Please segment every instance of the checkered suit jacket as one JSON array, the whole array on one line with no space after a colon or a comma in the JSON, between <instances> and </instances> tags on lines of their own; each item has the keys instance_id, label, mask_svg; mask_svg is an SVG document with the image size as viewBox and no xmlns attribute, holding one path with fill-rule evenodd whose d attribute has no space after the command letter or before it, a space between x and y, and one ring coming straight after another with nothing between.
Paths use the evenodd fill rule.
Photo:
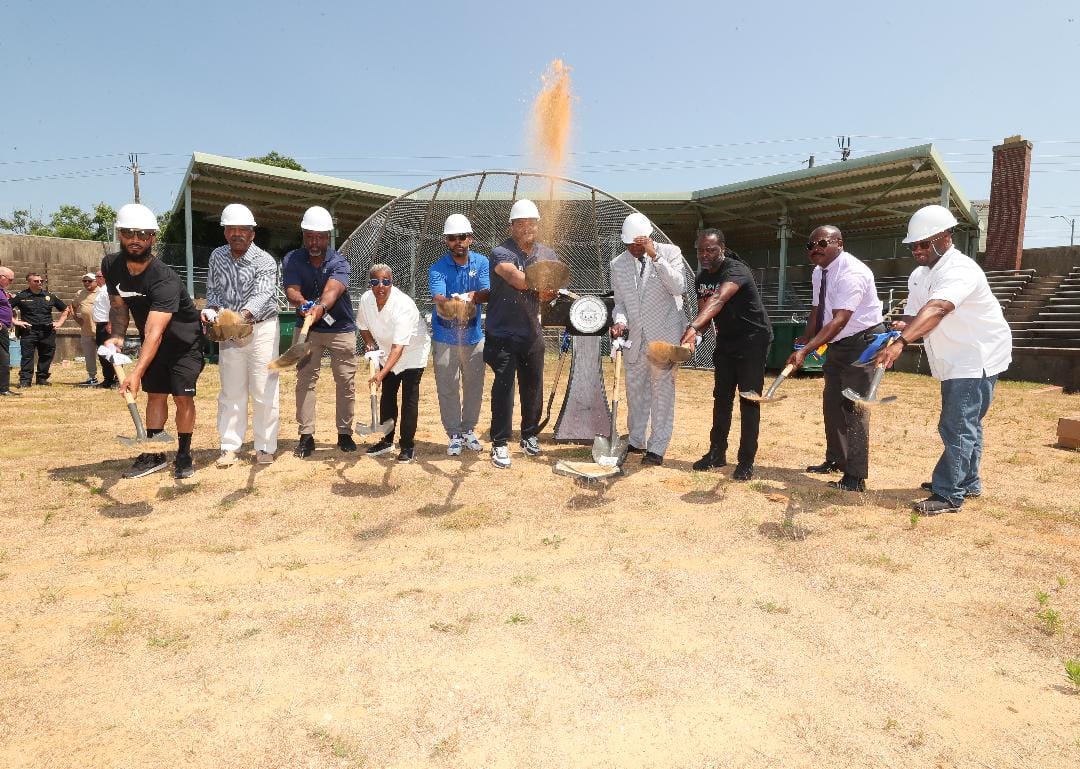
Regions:
<instances>
[{"instance_id":1,"label":"checkered suit jacket","mask_svg":"<svg viewBox=\"0 0 1080 769\"><path fill-rule=\"evenodd\" d=\"M623 352L626 363L633 364L643 355L650 341L663 341L679 344L687 322L682 309L686 287L681 250L675 245L656 243L658 256L655 262L646 255L644 272L639 279L640 262L626 250L611 261L611 283L615 297L614 322L625 324L629 327L631 346Z\"/></svg>"}]
</instances>

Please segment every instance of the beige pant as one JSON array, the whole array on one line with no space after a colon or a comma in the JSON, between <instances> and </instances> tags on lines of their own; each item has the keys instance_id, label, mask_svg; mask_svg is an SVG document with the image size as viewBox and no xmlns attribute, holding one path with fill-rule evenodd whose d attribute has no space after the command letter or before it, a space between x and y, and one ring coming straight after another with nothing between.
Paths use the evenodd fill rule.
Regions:
<instances>
[{"instance_id":1,"label":"beige pant","mask_svg":"<svg viewBox=\"0 0 1080 769\"><path fill-rule=\"evenodd\" d=\"M357 365L355 332L334 333L330 332L311 332L307 340L311 346L311 354L297 372L296 395L296 416L300 434L314 434L316 418L316 389L324 350L330 354L332 372L336 383L336 426L338 435L352 433L355 403L355 377Z\"/></svg>"},{"instance_id":2,"label":"beige pant","mask_svg":"<svg viewBox=\"0 0 1080 769\"><path fill-rule=\"evenodd\" d=\"M81 351L85 359L85 366L89 379L96 379L98 369L97 346L94 335L88 336L82 335L80 338Z\"/></svg>"}]
</instances>

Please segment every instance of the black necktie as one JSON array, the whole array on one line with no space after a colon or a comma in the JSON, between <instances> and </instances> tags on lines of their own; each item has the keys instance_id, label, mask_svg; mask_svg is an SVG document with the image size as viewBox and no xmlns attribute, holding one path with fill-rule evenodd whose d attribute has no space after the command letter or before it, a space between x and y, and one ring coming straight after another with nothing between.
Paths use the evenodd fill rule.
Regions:
<instances>
[{"instance_id":1,"label":"black necktie","mask_svg":"<svg viewBox=\"0 0 1080 769\"><path fill-rule=\"evenodd\" d=\"M820 331L823 325L824 312L827 280L827 270L822 269L820 285L818 294L816 318L817 324L817 330Z\"/></svg>"},{"instance_id":2,"label":"black necktie","mask_svg":"<svg viewBox=\"0 0 1080 769\"><path fill-rule=\"evenodd\" d=\"M639 278L643 277L643 275L645 267L645 259L640 257L639 262L640 260Z\"/></svg>"}]
</instances>

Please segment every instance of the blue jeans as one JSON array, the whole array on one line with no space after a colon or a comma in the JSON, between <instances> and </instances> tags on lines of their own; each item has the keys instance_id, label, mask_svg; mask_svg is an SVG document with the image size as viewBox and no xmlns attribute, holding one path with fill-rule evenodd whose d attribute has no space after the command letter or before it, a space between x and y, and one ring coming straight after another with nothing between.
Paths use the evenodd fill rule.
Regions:
<instances>
[{"instance_id":1,"label":"blue jeans","mask_svg":"<svg viewBox=\"0 0 1080 769\"><path fill-rule=\"evenodd\" d=\"M984 376L980 378L964 378L941 381L941 412L938 429L945 448L933 472L932 481L932 492L959 506L967 495L982 493L979 469L983 445L982 420L990 407L997 376Z\"/></svg>"}]
</instances>

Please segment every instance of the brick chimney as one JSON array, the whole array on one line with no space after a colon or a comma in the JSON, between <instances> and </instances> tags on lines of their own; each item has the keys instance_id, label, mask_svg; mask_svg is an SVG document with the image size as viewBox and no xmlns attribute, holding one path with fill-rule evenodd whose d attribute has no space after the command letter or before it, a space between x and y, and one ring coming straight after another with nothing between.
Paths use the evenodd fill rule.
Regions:
<instances>
[{"instance_id":1,"label":"brick chimney","mask_svg":"<svg viewBox=\"0 0 1080 769\"><path fill-rule=\"evenodd\" d=\"M1018 135L1004 139L1003 144L993 147L993 163L985 260L985 270L1016 269L1021 268L1023 241L1031 163L1032 144Z\"/></svg>"}]
</instances>

